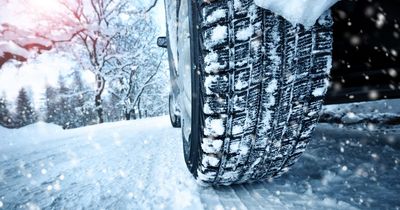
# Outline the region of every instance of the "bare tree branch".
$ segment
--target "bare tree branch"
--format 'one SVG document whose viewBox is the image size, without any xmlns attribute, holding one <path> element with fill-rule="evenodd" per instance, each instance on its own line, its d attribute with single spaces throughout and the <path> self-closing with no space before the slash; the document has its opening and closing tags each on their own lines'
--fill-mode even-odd
<svg viewBox="0 0 400 210">
<path fill-rule="evenodd" d="M 154 0 L 153 4 L 143 13 L 147 13 L 153 9 L 157 4 L 158 0 Z"/>
</svg>

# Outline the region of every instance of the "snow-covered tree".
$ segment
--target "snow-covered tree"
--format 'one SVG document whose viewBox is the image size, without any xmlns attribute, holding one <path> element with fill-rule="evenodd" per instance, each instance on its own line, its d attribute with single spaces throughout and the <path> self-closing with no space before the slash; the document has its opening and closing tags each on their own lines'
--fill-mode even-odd
<svg viewBox="0 0 400 210">
<path fill-rule="evenodd" d="M 71 83 L 72 91 L 70 95 L 69 94 L 70 99 L 69 100 L 72 107 L 74 111 L 74 115 L 72 121 L 71 127 L 75 128 L 84 126 L 92 124 L 96 121 L 96 115 L 93 110 L 94 107 L 92 102 L 93 92 L 92 88 L 88 87 L 88 86 L 82 78 L 81 71 L 75 68 L 71 76 L 72 80 L 72 85 Z"/>
<path fill-rule="evenodd" d="M 25 88 L 21 88 L 18 94 L 17 98 L 16 115 L 16 119 L 15 119 L 17 127 L 21 127 L 37 122 L 38 118 L 38 117 L 33 105 L 32 100 Z"/>
<path fill-rule="evenodd" d="M 56 124 L 60 125 L 65 129 L 76 127 L 75 122 L 78 117 L 75 108 L 76 104 L 74 104 L 72 99 L 75 97 L 79 97 L 79 94 L 74 94 L 74 93 L 71 89 L 67 87 L 66 81 L 62 75 L 60 75 L 58 81 L 59 90 L 58 91 L 58 102 L 57 100 L 58 109 L 56 115 Z"/>
<path fill-rule="evenodd" d="M 166 84 L 165 80 L 161 81 L 156 79 L 156 75 L 162 71 L 162 64 L 165 59 L 165 52 L 159 49 L 155 44 L 157 36 L 157 29 L 153 20 L 145 17 L 132 17 L 131 20 L 127 20 L 122 24 L 125 24 L 125 28 L 115 37 L 115 45 L 116 53 L 120 55 L 120 56 L 114 58 L 108 63 L 112 68 L 111 74 L 108 76 L 109 80 L 110 92 L 112 92 L 113 96 L 120 100 L 119 104 L 123 110 L 125 119 L 129 120 L 132 116 L 134 119 L 140 115 L 139 108 L 141 98 L 146 88 L 148 88 L 153 84 L 159 82 Z"/>
<path fill-rule="evenodd" d="M 112 122 L 123 120 L 124 118 L 122 106 L 120 99 L 113 94 L 111 94 L 105 99 L 104 104 L 105 112 L 107 119 L 107 121 Z"/>
<path fill-rule="evenodd" d="M 144 57 L 138 55 L 147 52 L 143 48 L 151 44 L 155 43 L 154 34 L 145 34 L 144 28 L 152 25 L 147 24 L 150 18 L 144 15 L 139 15 L 145 10 L 138 10 L 129 0 L 102 0 L 98 1 L 90 0 L 73 0 L 61 2 L 69 13 L 66 18 L 62 18 L 63 24 L 71 27 L 76 39 L 73 39 L 81 46 L 74 49 L 79 56 L 84 67 L 94 73 L 96 82 L 94 101 L 99 123 L 104 122 L 102 98 L 107 81 L 109 81 L 122 78 L 119 75 L 126 71 L 128 75 L 133 75 L 132 71 L 137 70 L 136 62 Z M 137 39 L 128 37 L 133 35 Z M 125 79 L 129 80 L 125 75 Z"/>
<path fill-rule="evenodd" d="M 13 59 L 25 62 L 32 52 L 40 53 L 44 50 L 49 50 L 53 48 L 56 43 L 69 42 L 82 31 L 90 31 L 90 25 L 83 25 L 82 19 L 88 20 L 85 13 L 88 8 L 93 8 L 96 15 L 99 19 L 103 14 L 102 18 L 107 19 L 112 12 L 107 12 L 120 9 L 128 4 L 128 0 L 120 1 L 123 3 L 115 3 L 119 0 L 102 0 L 98 1 L 90 0 L 72 0 L 62 1 L 56 0 L 47 3 L 58 6 L 58 11 L 51 11 L 50 15 L 48 10 L 40 10 L 44 3 L 39 4 L 35 3 L 37 1 L 16 1 L 0 0 L 0 4 L 3 10 L 7 10 L 8 4 L 16 4 L 26 9 L 19 12 L 29 16 L 35 23 L 31 28 L 22 28 L 9 23 L 0 17 L 0 68 L 6 62 Z M 156 6 L 157 0 L 154 0 L 147 10 L 135 11 L 135 13 L 146 13 Z M 76 5 L 78 9 L 69 18 L 65 13 Z M 120 5 L 118 8 L 114 5 Z M 64 8 L 60 7 L 64 4 Z M 0 10 L 0 12 L 5 12 Z"/>
<path fill-rule="evenodd" d="M 144 89 L 143 93 L 141 97 L 139 105 L 138 104 L 139 112 L 144 117 L 152 117 L 157 116 L 164 115 L 168 114 L 168 106 L 165 106 L 168 104 L 169 88 L 169 83 L 164 81 L 168 81 L 169 77 L 169 73 L 167 69 L 166 62 L 160 67 L 160 71 L 155 77 L 150 85 Z"/>
<path fill-rule="evenodd" d="M 4 127 L 12 127 L 12 116 L 8 108 L 8 102 L 5 96 L 1 96 L 0 99 L 0 125 Z"/>
<path fill-rule="evenodd" d="M 32 51 L 35 52 L 40 53 L 44 50 L 50 50 L 52 47 L 52 42 L 47 39 L 39 37 L 32 37 L 32 31 L 24 30 L 8 24 L 4 23 L 0 23 L 0 67 L 9 60 L 26 61 L 30 55 Z"/>
<path fill-rule="evenodd" d="M 74 128 L 85 126 L 91 124 L 96 120 L 96 116 L 90 103 L 91 91 L 86 85 L 82 79 L 79 71 L 75 71 L 70 75 L 60 75 L 58 81 L 58 87 L 53 87 L 49 85 L 46 86 L 45 96 L 46 100 L 46 122 L 53 123 L 60 125 L 65 129 Z M 66 80 L 72 79 L 72 81 L 68 86 Z"/>
<path fill-rule="evenodd" d="M 46 101 L 45 105 L 46 105 L 45 111 L 46 109 L 46 114 L 45 121 L 49 123 L 56 123 L 59 110 L 59 106 L 57 98 L 58 92 L 59 91 L 55 88 L 49 85 L 46 85 L 45 94 Z"/>
</svg>

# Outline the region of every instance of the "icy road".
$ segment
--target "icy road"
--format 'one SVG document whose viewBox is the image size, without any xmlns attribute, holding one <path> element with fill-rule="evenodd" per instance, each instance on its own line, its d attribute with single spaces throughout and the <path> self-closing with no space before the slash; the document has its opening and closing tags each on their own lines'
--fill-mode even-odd
<svg viewBox="0 0 400 210">
<path fill-rule="evenodd" d="M 197 184 L 187 170 L 183 158 L 180 130 L 171 128 L 168 117 L 159 117 L 150 119 L 106 124 L 71 130 L 63 130 L 57 126 L 40 123 L 16 130 L 10 130 L 0 127 L 0 209 L 400 209 L 400 181 L 399 177 L 400 149 L 398 145 L 400 134 L 400 127 L 392 126 L 387 128 L 359 129 L 326 124 L 320 124 L 306 153 L 289 173 L 271 182 L 266 182 L 228 187 L 202 187 Z"/>
</svg>

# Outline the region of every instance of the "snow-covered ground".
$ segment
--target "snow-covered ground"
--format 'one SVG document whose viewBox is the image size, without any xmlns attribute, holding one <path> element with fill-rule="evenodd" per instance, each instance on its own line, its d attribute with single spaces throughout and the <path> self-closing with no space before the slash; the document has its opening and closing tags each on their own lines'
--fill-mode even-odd
<svg viewBox="0 0 400 210">
<path fill-rule="evenodd" d="M 334 105 L 328 105 L 323 108 L 323 114 L 320 121 L 327 122 L 347 124 L 373 123 L 376 124 L 400 124 L 400 99 L 393 99 L 391 100 L 382 100 L 370 102 L 364 102 L 344 104 Z"/>
<path fill-rule="evenodd" d="M 183 158 L 180 130 L 171 128 L 168 116 L 142 120 L 112 123 L 70 130 L 64 130 L 54 125 L 40 123 L 16 130 L 10 130 L 0 127 L 0 209 L 231 209 L 400 209 L 400 182 L 399 177 L 400 151 L 400 126 L 396 125 L 376 127 L 373 131 L 360 127 L 356 129 L 338 124 L 319 124 L 307 151 L 300 160 L 289 173 L 273 181 L 227 187 L 203 187 L 198 185 L 187 170 Z M 385 140 L 390 137 L 390 145 Z"/>
</svg>

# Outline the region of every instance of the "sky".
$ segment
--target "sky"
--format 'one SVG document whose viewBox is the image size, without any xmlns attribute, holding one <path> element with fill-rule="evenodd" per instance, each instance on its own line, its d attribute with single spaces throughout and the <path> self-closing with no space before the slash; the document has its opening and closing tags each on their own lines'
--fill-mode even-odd
<svg viewBox="0 0 400 210">
<path fill-rule="evenodd" d="M 7 99 L 13 101 L 17 96 L 19 90 L 23 87 L 31 89 L 35 103 L 37 104 L 42 97 L 46 83 L 56 87 L 60 71 L 64 74 L 70 72 L 74 65 L 76 65 L 72 58 L 65 54 L 54 53 L 55 51 L 47 52 L 30 59 L 22 65 L 17 66 L 12 63 L 6 63 L 0 70 L 0 97 L 5 93 L 7 97 Z M 21 2 L 33 2 L 32 9 L 40 8 L 44 12 L 51 10 L 53 0 L 42 0 L 38 1 L 34 0 L 14 0 L 15 4 L 13 4 L 0 8 L 0 22 L 9 22 L 20 25 L 22 27 L 32 27 L 28 16 L 23 15 Z M 159 36 L 165 36 L 165 25 L 164 0 L 158 0 L 156 7 L 151 11 L 151 15 L 154 15 L 160 29 Z M 93 77 L 90 72 L 84 72 L 83 75 L 89 82 L 93 82 Z M 14 14 L 18 12 L 18 16 Z"/>
</svg>

